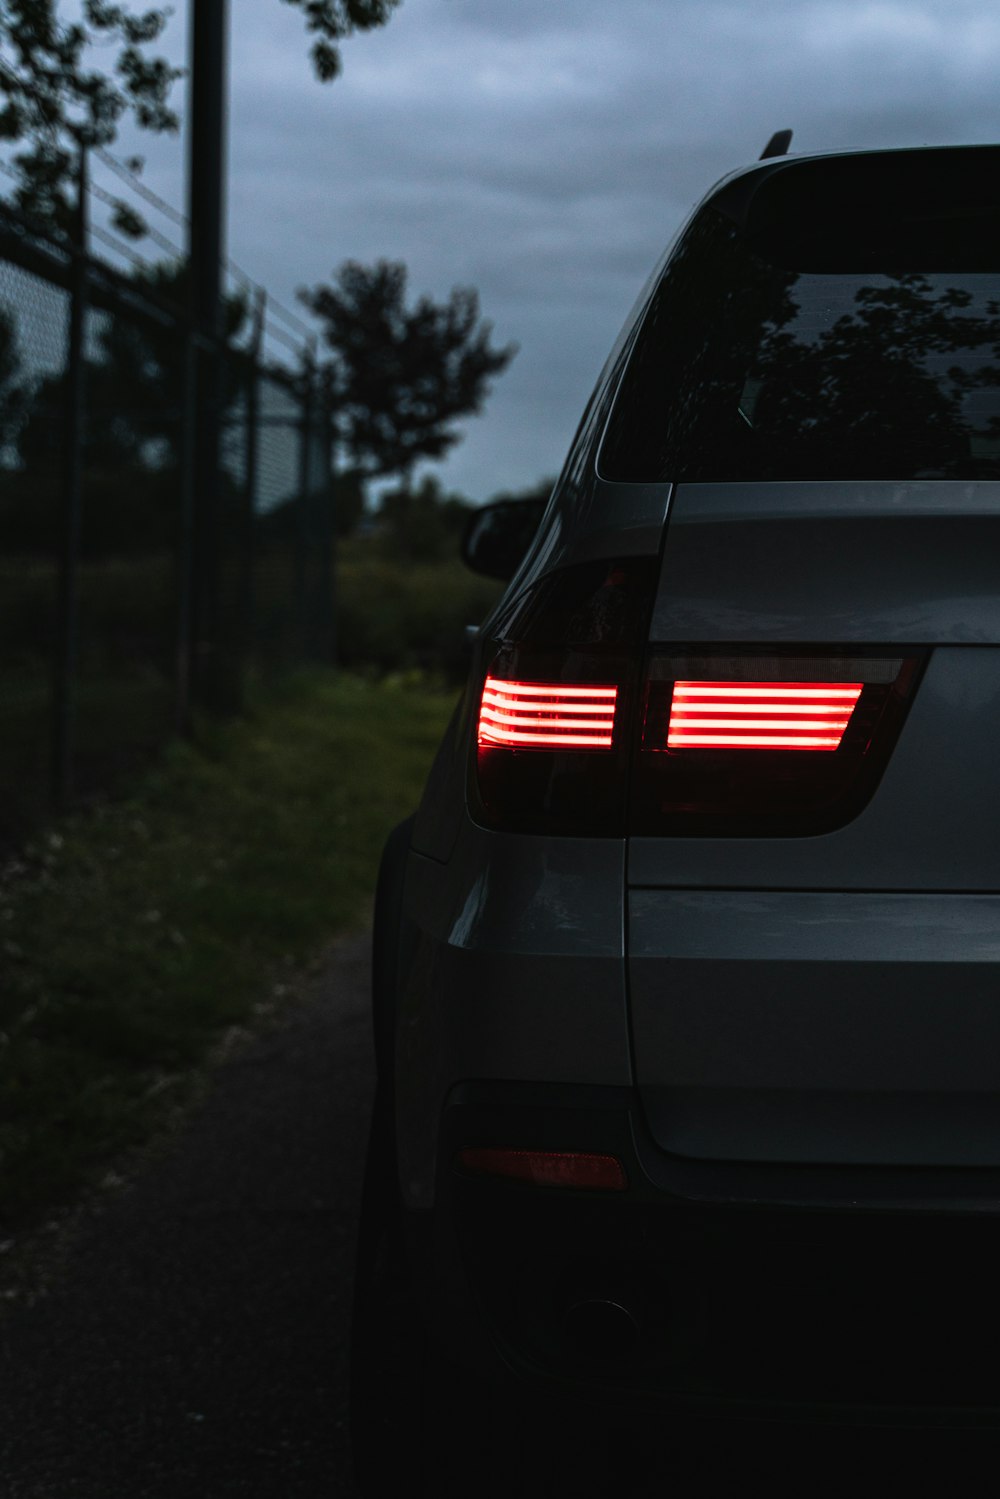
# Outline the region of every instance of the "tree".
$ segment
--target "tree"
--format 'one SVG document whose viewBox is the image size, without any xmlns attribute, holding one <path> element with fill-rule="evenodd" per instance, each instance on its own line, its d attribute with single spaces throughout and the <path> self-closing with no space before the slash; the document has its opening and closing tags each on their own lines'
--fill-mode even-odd
<svg viewBox="0 0 1000 1499">
<path fill-rule="evenodd" d="M 58 16 L 59 0 L 0 0 L 0 141 L 20 147 L 9 161 L 16 181 L 15 202 L 35 216 L 65 227 L 70 212 L 72 171 L 80 144 L 105 148 L 114 141 L 120 120 L 130 111 L 140 126 L 155 132 L 177 130 L 178 120 L 168 103 L 171 86 L 182 72 L 148 51 L 163 33 L 170 11 L 163 7 L 134 12 L 130 5 L 84 0 L 79 18 L 69 23 Z M 303 10 L 307 31 L 316 37 L 311 52 L 315 72 L 321 81 L 331 81 L 340 71 L 339 41 L 353 33 L 383 25 L 400 0 L 282 0 Z M 142 221 L 122 203 L 117 206 L 116 226 L 126 233 L 142 233 Z M 111 70 L 91 64 L 92 53 L 112 45 L 119 47 Z"/>
<path fill-rule="evenodd" d="M 179 71 L 147 52 L 165 27 L 168 12 L 159 8 L 134 14 L 127 7 L 98 0 L 84 0 L 81 19 L 68 24 L 57 16 L 57 0 L 2 0 L 0 7 L 0 140 L 24 145 L 10 158 L 16 181 L 15 201 L 25 210 L 65 227 L 69 213 L 69 183 L 79 145 L 107 146 L 114 140 L 120 119 L 130 110 L 140 125 L 154 131 L 175 130 L 179 121 L 168 105 L 169 90 Z M 92 49 L 112 43 L 120 47 L 111 75 L 88 64 Z"/>
<path fill-rule="evenodd" d="M 442 457 L 459 439 L 453 423 L 481 410 L 491 378 L 504 370 L 516 352 L 515 344 L 495 349 L 491 344 L 492 324 L 479 321 L 478 295 L 472 288 L 457 288 L 440 305 L 425 295 L 411 308 L 406 308 L 406 266 L 381 260 L 371 267 L 347 260 L 336 274 L 336 283 L 299 291 L 300 299 L 323 324 L 323 338 L 333 356 L 322 371 L 339 436 L 355 464 L 369 477 L 400 475 L 407 490 L 417 461 Z"/>
<path fill-rule="evenodd" d="M 385 24 L 401 0 L 283 0 L 283 3 L 298 6 L 303 10 L 308 31 L 317 37 L 311 51 L 315 71 L 321 81 L 327 82 L 338 76 L 341 70 L 340 53 L 336 43 L 358 31 L 367 31 Z"/>
</svg>

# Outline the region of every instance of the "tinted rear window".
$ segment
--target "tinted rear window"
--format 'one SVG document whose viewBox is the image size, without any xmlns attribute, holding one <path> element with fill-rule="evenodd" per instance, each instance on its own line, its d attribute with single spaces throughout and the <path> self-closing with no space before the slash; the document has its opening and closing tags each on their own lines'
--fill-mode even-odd
<svg viewBox="0 0 1000 1499">
<path fill-rule="evenodd" d="M 1000 477 L 1000 270 L 997 209 L 968 196 L 951 209 L 886 200 L 873 176 L 867 194 L 847 199 L 814 175 L 822 190 L 813 194 L 771 189 L 771 202 L 757 203 L 742 224 L 710 206 L 690 226 L 654 294 L 612 414 L 599 466 L 605 477 L 627 481 L 689 481 Z M 949 181 L 963 189 L 962 173 L 952 161 Z M 978 160 L 978 192 L 983 193 L 984 162 Z"/>
</svg>

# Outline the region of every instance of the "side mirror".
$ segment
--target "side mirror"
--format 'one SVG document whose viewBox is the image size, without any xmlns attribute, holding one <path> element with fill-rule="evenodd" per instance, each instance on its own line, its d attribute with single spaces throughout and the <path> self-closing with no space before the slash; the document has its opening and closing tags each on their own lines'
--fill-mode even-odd
<svg viewBox="0 0 1000 1499">
<path fill-rule="evenodd" d="M 461 558 L 470 569 L 489 577 L 507 581 L 513 577 L 532 543 L 546 506 L 545 500 L 500 500 L 477 509 L 467 521 L 461 544 Z"/>
</svg>

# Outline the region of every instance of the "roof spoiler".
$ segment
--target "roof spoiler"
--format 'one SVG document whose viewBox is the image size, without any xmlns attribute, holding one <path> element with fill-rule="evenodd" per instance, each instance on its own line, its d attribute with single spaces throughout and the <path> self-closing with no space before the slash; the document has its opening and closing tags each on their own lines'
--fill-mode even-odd
<svg viewBox="0 0 1000 1499">
<path fill-rule="evenodd" d="M 770 138 L 759 159 L 764 160 L 785 155 L 788 152 L 794 132 L 790 129 L 776 131 Z"/>
</svg>

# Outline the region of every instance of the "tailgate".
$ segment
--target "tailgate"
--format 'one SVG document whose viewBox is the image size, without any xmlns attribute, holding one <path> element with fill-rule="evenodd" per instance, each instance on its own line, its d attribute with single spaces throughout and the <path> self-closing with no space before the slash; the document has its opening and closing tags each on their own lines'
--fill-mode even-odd
<svg viewBox="0 0 1000 1499">
<path fill-rule="evenodd" d="M 633 817 L 628 859 L 630 996 L 636 1075 L 651 1129 L 662 1147 L 682 1155 L 733 1160 L 972 1165 L 1000 1165 L 1000 588 L 1000 484 L 927 483 L 691 485 L 676 490 L 650 636 L 650 677 L 658 660 L 742 662 L 805 660 L 920 659 L 916 685 L 865 805 L 829 831 L 779 836 L 732 834 L 718 816 L 709 835 L 680 836 Z M 670 754 L 648 758 L 639 778 L 672 774 Z M 743 748 L 738 765 L 766 763 Z M 728 775 L 726 755 L 715 754 L 719 778 Z"/>
</svg>

